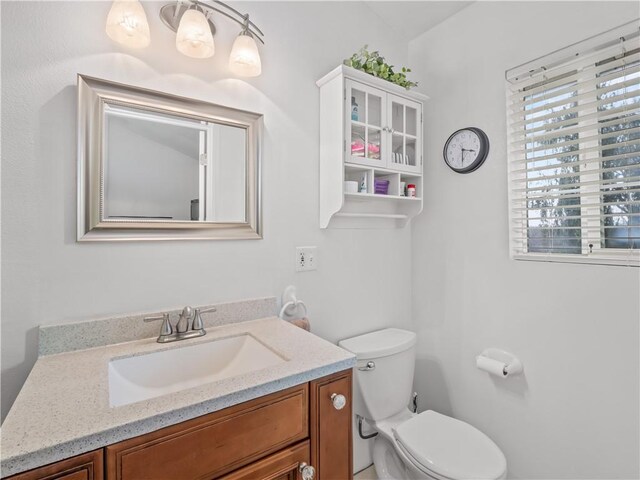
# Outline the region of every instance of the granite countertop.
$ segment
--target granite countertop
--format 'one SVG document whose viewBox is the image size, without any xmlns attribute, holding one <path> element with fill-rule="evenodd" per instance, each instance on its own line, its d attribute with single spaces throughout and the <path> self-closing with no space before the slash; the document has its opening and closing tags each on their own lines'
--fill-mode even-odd
<svg viewBox="0 0 640 480">
<path fill-rule="evenodd" d="M 275 317 L 208 328 L 206 336 L 167 344 L 159 344 L 152 338 L 45 356 L 38 359 L 1 428 L 1 472 L 4 477 L 96 449 L 262 396 L 355 366 L 354 355 L 314 335 Z M 111 359 L 176 348 L 248 333 L 286 359 L 283 363 L 271 367 L 143 401 L 117 407 L 110 407 L 109 394 L 108 366 Z"/>
</svg>

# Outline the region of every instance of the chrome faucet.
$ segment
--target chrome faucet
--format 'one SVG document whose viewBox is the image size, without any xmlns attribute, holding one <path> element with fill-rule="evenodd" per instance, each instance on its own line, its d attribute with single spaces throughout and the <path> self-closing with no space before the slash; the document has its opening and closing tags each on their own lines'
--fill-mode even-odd
<svg viewBox="0 0 640 480">
<path fill-rule="evenodd" d="M 167 343 L 206 335 L 206 331 L 203 326 L 203 322 L 200 314 L 217 311 L 215 307 L 203 310 L 199 309 L 193 309 L 187 305 L 182 311 L 174 328 L 171 323 L 170 314 L 166 313 L 160 316 L 143 318 L 147 322 L 162 320 L 160 333 L 157 339 L 157 343 Z"/>
<path fill-rule="evenodd" d="M 193 310 L 190 306 L 186 306 L 179 315 L 179 319 L 175 326 L 176 333 L 186 333 L 189 329 L 189 323 L 192 318 L 193 314 Z"/>
</svg>

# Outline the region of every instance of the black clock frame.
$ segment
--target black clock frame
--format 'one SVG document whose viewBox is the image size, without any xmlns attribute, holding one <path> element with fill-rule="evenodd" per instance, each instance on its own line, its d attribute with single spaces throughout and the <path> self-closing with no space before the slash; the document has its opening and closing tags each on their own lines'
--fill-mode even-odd
<svg viewBox="0 0 640 480">
<path fill-rule="evenodd" d="M 452 170 L 457 173 L 465 174 L 470 173 L 478 169 L 485 161 L 489 152 L 490 145 L 488 137 L 484 131 L 476 127 L 466 127 L 455 131 L 449 137 L 445 143 L 443 150 L 443 157 L 446 165 Z M 457 169 L 450 165 L 447 160 L 447 148 L 453 137 L 463 131 L 471 131 L 477 134 L 480 140 L 480 151 L 475 161 L 467 167 L 461 169 Z"/>
</svg>

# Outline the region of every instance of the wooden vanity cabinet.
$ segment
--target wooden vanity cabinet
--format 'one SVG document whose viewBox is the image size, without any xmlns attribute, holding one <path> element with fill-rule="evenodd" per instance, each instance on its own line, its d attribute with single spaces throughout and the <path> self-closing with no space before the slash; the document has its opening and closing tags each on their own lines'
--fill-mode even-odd
<svg viewBox="0 0 640 480">
<path fill-rule="evenodd" d="M 304 464 L 310 464 L 310 444 L 308 440 L 285 449 L 233 472 L 221 478 L 220 480 L 254 480 L 258 479 L 281 480 L 303 480 L 300 466 Z"/>
<path fill-rule="evenodd" d="M 303 384 L 147 434 L 105 447 L 107 480 L 203 479 L 208 478 L 218 478 L 269 454 L 308 438 L 309 433 L 308 422 L 308 384 Z"/>
<path fill-rule="evenodd" d="M 9 477 L 9 480 L 103 480 L 104 476 L 103 457 L 103 449 L 99 449 L 48 465 L 41 467 Z"/>
<path fill-rule="evenodd" d="M 143 435 L 110 445 L 102 449 L 13 476 L 10 480 L 151 480 L 304 480 L 300 467 L 310 466 L 315 469 L 314 480 L 352 480 L 352 442 L 351 423 L 352 373 L 350 369 Z"/>
<path fill-rule="evenodd" d="M 347 372 L 343 372 L 311 382 L 311 417 L 310 421 L 312 445 L 311 458 L 311 463 L 316 469 L 316 477 L 325 480 L 351 479 L 353 470 L 352 459 L 352 381 L 351 369 Z M 344 395 L 346 403 L 342 409 L 335 409 L 332 397 L 334 395 Z"/>
</svg>

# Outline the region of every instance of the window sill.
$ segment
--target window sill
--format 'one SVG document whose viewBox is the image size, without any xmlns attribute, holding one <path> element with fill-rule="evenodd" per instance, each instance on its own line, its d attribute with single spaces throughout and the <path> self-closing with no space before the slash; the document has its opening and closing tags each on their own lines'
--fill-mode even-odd
<svg viewBox="0 0 640 480">
<path fill-rule="evenodd" d="M 631 254 L 623 254 L 605 255 L 599 254 L 583 255 L 551 254 L 539 253 L 517 254 L 512 254 L 511 259 L 518 260 L 544 262 L 563 263 L 590 264 L 595 265 L 621 266 L 630 267 L 640 267 L 640 252 Z"/>
</svg>

